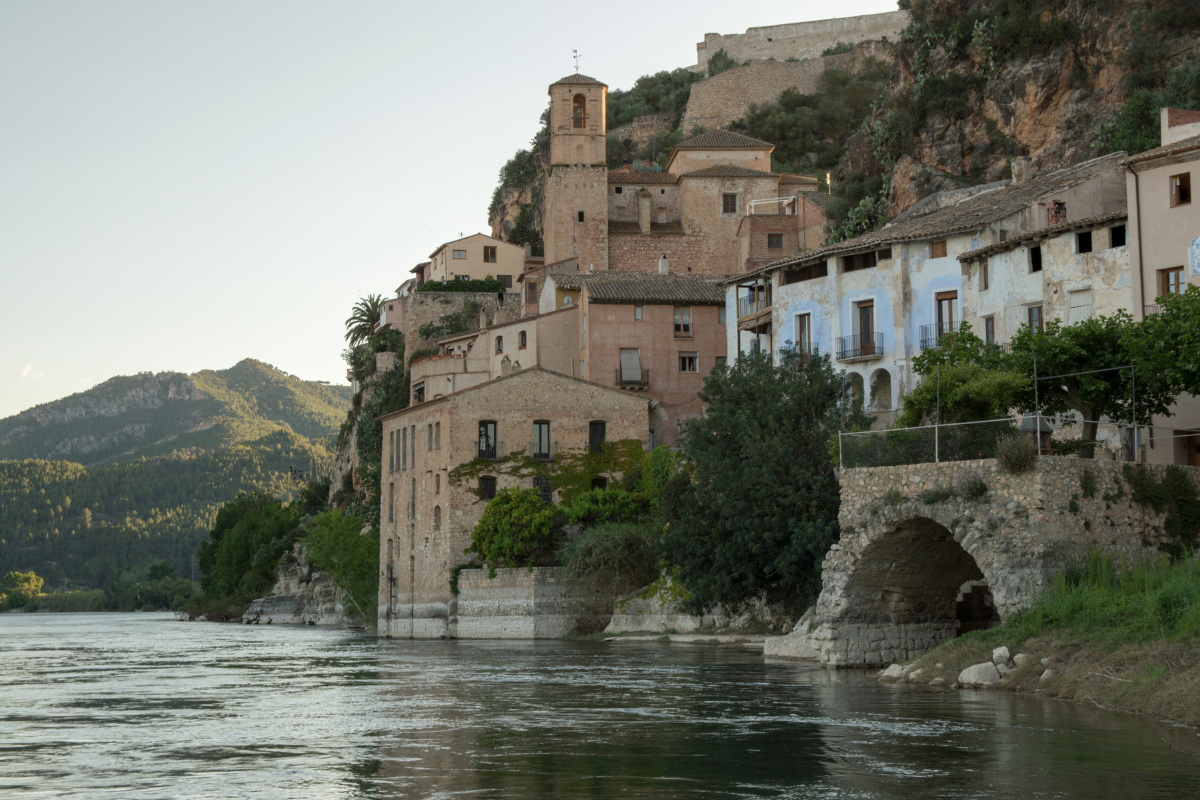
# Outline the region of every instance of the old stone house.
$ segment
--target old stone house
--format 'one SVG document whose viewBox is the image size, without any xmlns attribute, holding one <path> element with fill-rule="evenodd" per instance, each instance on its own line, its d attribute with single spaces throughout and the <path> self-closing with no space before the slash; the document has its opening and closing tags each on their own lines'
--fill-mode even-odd
<svg viewBox="0 0 1200 800">
<path fill-rule="evenodd" d="M 535 367 L 428 400 L 382 418 L 383 441 L 378 634 L 391 637 L 440 638 L 447 635 L 456 610 L 450 582 L 453 569 L 467 560 L 463 553 L 490 497 L 505 487 L 539 488 L 547 502 L 558 498 L 540 477 L 523 477 L 519 467 L 523 456 L 552 465 L 570 455 L 601 451 L 606 443 L 629 442 L 640 448 L 649 446 L 648 399 L 642 394 L 627 392 Z"/>
<path fill-rule="evenodd" d="M 428 273 L 425 277 L 426 281 L 480 280 L 492 275 L 509 290 L 513 289 L 516 281 L 524 271 L 525 249 L 481 233 L 444 243 L 431 254 Z"/>
</svg>

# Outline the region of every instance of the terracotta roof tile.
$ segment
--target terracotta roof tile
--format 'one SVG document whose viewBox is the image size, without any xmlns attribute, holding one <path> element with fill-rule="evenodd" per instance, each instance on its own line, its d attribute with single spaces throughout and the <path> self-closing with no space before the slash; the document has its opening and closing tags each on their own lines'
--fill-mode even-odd
<svg viewBox="0 0 1200 800">
<path fill-rule="evenodd" d="M 1200 136 L 1185 138 L 1177 142 L 1127 157 L 1122 160 L 1122 164 L 1135 164 L 1161 157 L 1173 155 L 1195 149 L 1200 149 Z"/>
<path fill-rule="evenodd" d="M 630 186 L 667 184 L 672 185 L 677 182 L 677 176 L 669 172 L 640 172 L 622 169 L 608 172 L 608 184 L 613 185 L 625 185 Z"/>
<path fill-rule="evenodd" d="M 732 165 L 725 164 L 681 174 L 680 178 L 728 177 L 743 178 L 774 178 L 779 176 L 773 173 Z"/>
<path fill-rule="evenodd" d="M 717 130 L 709 131 L 677 144 L 676 149 L 774 149 L 774 144 L 728 130 L 719 129 Z"/>
<path fill-rule="evenodd" d="M 576 73 L 560 79 L 550 86 L 561 85 L 593 85 L 608 86 L 595 78 Z"/>
<path fill-rule="evenodd" d="M 582 284 L 586 285 L 589 301 L 600 303 L 686 303 L 710 305 L 724 305 L 726 293 L 720 283 L 728 276 L 716 275 L 698 275 L 674 273 L 663 275 L 656 272 L 603 271 L 579 276 Z"/>
<path fill-rule="evenodd" d="M 816 178 L 811 176 L 784 173 L 780 175 L 779 185 L 818 185 L 820 181 Z"/>
<path fill-rule="evenodd" d="M 960 262 L 968 262 L 986 259 L 992 255 L 1012 250 L 1028 242 L 1040 240 L 1066 232 L 1077 230 L 1086 230 L 1105 226 L 1110 223 L 1127 220 L 1127 212 L 1121 211 L 1046 227 L 1000 242 L 975 250 L 961 254 L 957 257 Z"/>
</svg>

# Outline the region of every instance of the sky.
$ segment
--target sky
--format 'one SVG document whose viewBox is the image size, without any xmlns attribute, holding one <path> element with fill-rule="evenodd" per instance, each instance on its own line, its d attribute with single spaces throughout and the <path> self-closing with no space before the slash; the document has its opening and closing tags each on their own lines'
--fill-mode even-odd
<svg viewBox="0 0 1200 800">
<path fill-rule="evenodd" d="M 487 208 L 501 166 L 535 134 L 550 83 L 574 71 L 573 49 L 580 52 L 579 71 L 626 89 L 641 75 L 693 64 L 705 32 L 734 33 L 756 26 L 892 11 L 895 0 L 845 0 L 839 4 L 761 1 L 748 6 L 716 0 L 677 3 L 273 2 L 73 2 L 0 0 L 0 417 L 89 388 L 117 374 L 226 368 L 249 356 L 304 378 L 345 384 L 343 324 L 356 300 L 371 292 L 389 296 L 441 242 L 488 229 Z"/>
</svg>

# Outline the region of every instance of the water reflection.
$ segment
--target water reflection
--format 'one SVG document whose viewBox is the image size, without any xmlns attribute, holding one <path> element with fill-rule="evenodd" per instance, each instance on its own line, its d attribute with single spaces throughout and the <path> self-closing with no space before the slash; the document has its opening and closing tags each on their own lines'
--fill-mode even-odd
<svg viewBox="0 0 1200 800">
<path fill-rule="evenodd" d="M 1200 786 L 1195 733 L 1070 704 L 981 693 L 934 693 L 878 684 L 862 675 L 767 661 L 747 649 L 631 643 L 516 643 L 376 641 L 337 630 L 173 623 L 168 615 L 5 615 L 0 621 L 0 793 L 17 797 L 516 797 L 521 798 L 680 797 L 1182 797 Z"/>
</svg>

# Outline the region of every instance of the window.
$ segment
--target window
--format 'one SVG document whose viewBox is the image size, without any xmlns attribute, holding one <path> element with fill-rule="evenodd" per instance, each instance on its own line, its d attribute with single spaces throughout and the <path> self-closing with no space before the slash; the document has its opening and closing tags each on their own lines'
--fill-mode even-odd
<svg viewBox="0 0 1200 800">
<path fill-rule="evenodd" d="M 939 258 L 946 257 L 947 253 L 947 240 L 939 240 L 931 242 L 931 258 Z"/>
<path fill-rule="evenodd" d="M 602 421 L 593 421 L 589 423 L 589 453 L 596 454 L 603 452 L 603 446 L 605 442 L 606 434 L 606 423 Z"/>
<path fill-rule="evenodd" d="M 782 249 L 783 245 L 783 238 L 782 234 L 768 234 L 767 238 L 768 240 L 768 249 Z"/>
<path fill-rule="evenodd" d="M 1190 193 L 1190 173 L 1185 173 L 1179 175 L 1171 176 L 1169 180 L 1170 188 L 1170 207 L 1174 208 L 1178 206 L 1190 204 L 1191 200 Z"/>
<path fill-rule="evenodd" d="M 497 248 L 494 246 L 483 246 L 483 261 L 486 263 L 497 263 Z"/>
<path fill-rule="evenodd" d="M 634 306 L 634 317 L 635 321 L 640 321 L 644 320 L 644 306 Z"/>
<path fill-rule="evenodd" d="M 538 300 L 537 281 L 528 281 L 526 284 L 526 302 L 537 302 Z"/>
<path fill-rule="evenodd" d="M 999 230 L 999 242 L 1003 242 L 1007 240 L 1008 231 L 1003 229 Z"/>
<path fill-rule="evenodd" d="M 985 342 L 988 344 L 995 344 L 995 322 L 994 317 L 990 316 L 984 319 Z"/>
<path fill-rule="evenodd" d="M 408 505 L 408 515 L 410 519 L 415 519 L 416 513 L 416 481 L 415 478 L 411 480 L 410 497 Z"/>
<path fill-rule="evenodd" d="M 389 522 L 394 521 L 394 490 L 395 488 L 394 483 L 389 483 L 388 488 L 388 508 L 387 519 Z"/>
<path fill-rule="evenodd" d="M 1042 313 L 1043 309 L 1042 305 L 1028 306 L 1028 324 L 1030 328 L 1036 331 L 1042 330 L 1043 326 L 1043 318 Z"/>
<path fill-rule="evenodd" d="M 1029 247 L 1030 263 L 1030 272 L 1038 272 L 1042 271 L 1042 252 L 1040 246 Z"/>
<path fill-rule="evenodd" d="M 955 305 L 957 298 L 957 292 L 939 292 L 935 296 L 937 308 L 938 337 L 956 332 L 954 319 Z"/>
<path fill-rule="evenodd" d="M 435 423 L 434 428 L 434 446 L 435 450 L 440 450 L 440 421 Z"/>
<path fill-rule="evenodd" d="M 1114 248 L 1126 245 L 1126 229 L 1125 225 L 1118 225 L 1110 228 L 1110 247 Z"/>
<path fill-rule="evenodd" d="M 439 531 L 441 526 L 441 511 L 440 506 L 434 506 L 433 512 L 432 529 L 435 531 Z"/>
<path fill-rule="evenodd" d="M 434 429 L 432 424 L 427 425 L 427 452 L 433 452 L 434 436 Z"/>
<path fill-rule="evenodd" d="M 828 273 L 828 266 L 826 262 L 807 266 L 794 270 L 788 270 L 783 272 L 783 284 L 787 285 L 803 281 L 819 278 L 827 277 Z"/>
<path fill-rule="evenodd" d="M 511 275 L 498 275 L 497 278 L 503 286 L 507 289 L 511 289 L 513 283 Z"/>
<path fill-rule="evenodd" d="M 892 252 L 891 247 L 879 250 L 876 255 L 877 261 L 892 260 Z"/>
<path fill-rule="evenodd" d="M 692 338 L 691 319 L 691 311 L 690 307 L 676 307 L 674 310 L 674 334 L 675 338 Z"/>
<path fill-rule="evenodd" d="M 727 363 L 727 357 L 723 356 L 716 356 L 715 363 L 718 367 Z M 653 449 L 653 447 L 650 448 Z"/>
<path fill-rule="evenodd" d="M 495 343 L 496 353 L 499 354 L 503 353 L 503 336 L 496 336 Z"/>
<path fill-rule="evenodd" d="M 1092 252 L 1092 231 L 1085 231 L 1076 233 L 1076 253 L 1081 254 Z"/>
<path fill-rule="evenodd" d="M 413 398 L 415 403 L 421 403 L 425 401 L 425 386 L 423 381 L 413 385 Z"/>
<path fill-rule="evenodd" d="M 864 342 L 872 336 L 873 332 L 873 300 L 857 303 L 859 332 L 862 337 Z"/>
<path fill-rule="evenodd" d="M 582 94 L 576 94 L 573 99 L 572 106 L 572 123 L 573 127 L 578 129 L 586 127 L 587 121 L 587 104 L 586 97 Z"/>
<path fill-rule="evenodd" d="M 812 351 L 812 337 L 811 314 L 804 314 L 796 315 L 795 320 L 795 337 L 794 342 L 797 352 L 806 355 L 811 355 Z"/>
<path fill-rule="evenodd" d="M 988 290 L 990 285 L 989 262 L 984 261 L 981 268 L 981 290 Z"/>
<path fill-rule="evenodd" d="M 525 349 L 527 346 L 527 333 L 524 331 L 520 331 L 518 335 L 518 341 L 519 349 Z"/>
<path fill-rule="evenodd" d="M 534 489 L 538 490 L 541 500 L 545 504 L 549 504 L 553 502 L 553 495 L 551 485 L 549 479 L 541 476 L 537 476 L 532 479 L 532 485 Z"/>
<path fill-rule="evenodd" d="M 1068 316 L 1068 324 L 1074 324 L 1091 318 L 1092 314 L 1092 295 L 1090 290 L 1083 290 L 1069 293 Z"/>
<path fill-rule="evenodd" d="M 582 209 L 577 212 L 577 221 L 582 224 L 585 220 L 585 213 Z"/>
<path fill-rule="evenodd" d="M 1160 296 L 1167 296 L 1181 294 L 1183 290 L 1184 278 L 1183 271 L 1183 267 L 1176 267 L 1160 271 Z"/>
<path fill-rule="evenodd" d="M 608 479 L 604 476 L 599 476 L 592 479 L 590 486 L 590 488 L 603 490 L 608 488 Z"/>
<path fill-rule="evenodd" d="M 722 212 L 725 214 L 737 214 L 737 195 L 733 193 L 726 193 L 722 195 Z"/>
<path fill-rule="evenodd" d="M 679 355 L 679 372 L 698 372 L 698 354 L 693 352 L 689 353 L 680 352 Z"/>
<path fill-rule="evenodd" d="M 493 499 L 496 495 L 496 478 L 492 476 L 481 476 L 480 479 L 479 489 L 480 499 L 487 501 Z"/>
<path fill-rule="evenodd" d="M 550 459 L 550 423 L 547 421 L 535 421 L 533 424 L 533 438 L 531 444 L 531 454 L 534 459 Z"/>
<path fill-rule="evenodd" d="M 407 440 L 407 427 L 401 429 L 401 469 L 407 469 L 407 453 L 408 449 Z"/>
<path fill-rule="evenodd" d="M 877 265 L 877 261 L 876 252 L 872 251 L 873 252 L 861 253 L 849 256 L 843 257 L 843 272 L 848 272 L 873 267 Z"/>
<path fill-rule="evenodd" d="M 466 250 L 461 250 L 456 249 L 452 251 L 452 255 L 453 259 L 460 259 L 458 260 L 466 259 Z"/>
<path fill-rule="evenodd" d="M 495 459 L 497 456 L 497 423 L 494 421 L 481 421 L 479 424 L 479 457 L 486 459 Z"/>
<path fill-rule="evenodd" d="M 717 318 L 718 324 L 725 324 L 727 319 L 727 310 L 725 306 L 719 306 L 717 312 Z"/>
<path fill-rule="evenodd" d="M 412 425 L 409 430 L 410 452 L 410 458 L 413 468 L 416 469 L 416 454 L 417 450 L 416 435 L 416 426 Z"/>
<path fill-rule="evenodd" d="M 435 473 L 435 485 L 434 487 L 435 491 L 435 495 L 440 495 L 440 473 Z"/>
<path fill-rule="evenodd" d="M 1055 201 L 1047 208 L 1047 225 L 1056 225 L 1066 221 L 1066 206 L 1064 202 L 1059 201 Z"/>
<path fill-rule="evenodd" d="M 615 194 L 623 194 L 622 189 L 624 188 L 619 186 L 614 188 L 616 189 L 614 190 Z"/>
<path fill-rule="evenodd" d="M 389 432 L 388 450 L 389 454 L 388 470 L 389 474 L 395 471 L 395 431 Z"/>
<path fill-rule="evenodd" d="M 620 384 L 643 384 L 643 375 L 640 363 L 640 348 L 621 348 L 619 352 L 620 366 Z"/>
<path fill-rule="evenodd" d="M 471 280 L 470 275 L 464 274 L 459 274 L 454 276 L 456 280 L 466 281 Z"/>
</svg>

